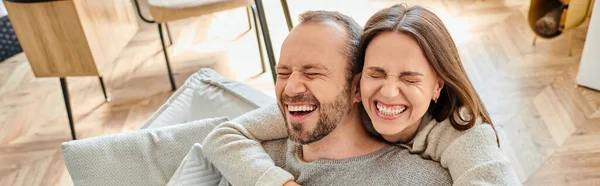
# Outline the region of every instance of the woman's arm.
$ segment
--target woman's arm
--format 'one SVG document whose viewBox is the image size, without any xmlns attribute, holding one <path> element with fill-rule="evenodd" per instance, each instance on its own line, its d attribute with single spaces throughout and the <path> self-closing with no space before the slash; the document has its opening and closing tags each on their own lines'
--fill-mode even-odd
<svg viewBox="0 0 600 186">
<path fill-rule="evenodd" d="M 212 162 L 225 178 L 233 185 L 266 185 L 283 186 L 286 182 L 294 180 L 293 176 L 282 168 L 276 166 L 274 161 L 260 144 L 264 141 L 287 138 L 287 129 L 283 118 L 277 105 L 270 105 L 272 106 L 257 109 L 220 125 L 209 134 L 203 143 L 203 150 L 207 159 Z"/>
<path fill-rule="evenodd" d="M 498 147 L 495 132 L 490 124 L 477 124 L 471 129 L 464 131 L 458 131 L 451 126 L 448 120 L 439 123 L 432 121 L 416 136 L 411 152 L 421 153 L 423 157 L 438 161 L 443 167 L 448 169 L 453 179 L 455 185 L 521 185 L 516 173 L 505 156 Z"/>
</svg>

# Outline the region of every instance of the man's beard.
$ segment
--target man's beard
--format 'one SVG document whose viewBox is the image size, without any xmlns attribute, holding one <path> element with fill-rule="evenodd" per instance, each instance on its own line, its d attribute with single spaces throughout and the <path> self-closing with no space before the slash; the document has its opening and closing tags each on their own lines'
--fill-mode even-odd
<svg viewBox="0 0 600 186">
<path fill-rule="evenodd" d="M 304 145 L 312 143 L 320 140 L 326 136 L 335 129 L 350 112 L 351 110 L 351 104 L 350 89 L 346 88 L 337 96 L 333 102 L 327 103 L 321 103 L 318 108 L 319 110 L 319 119 L 314 129 L 310 131 L 303 132 L 305 126 L 301 123 L 295 123 L 291 122 L 286 118 L 285 120 L 288 133 L 290 140 Z M 281 100 L 281 105 L 284 107 L 286 102 L 299 102 L 318 103 L 317 99 L 312 95 L 300 95 L 292 97 L 283 94 Z M 283 116 L 286 116 L 285 112 Z"/>
</svg>

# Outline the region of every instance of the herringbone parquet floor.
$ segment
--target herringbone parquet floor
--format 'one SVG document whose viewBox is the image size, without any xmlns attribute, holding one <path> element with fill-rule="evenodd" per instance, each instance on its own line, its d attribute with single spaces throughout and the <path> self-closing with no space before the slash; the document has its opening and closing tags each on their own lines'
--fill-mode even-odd
<svg viewBox="0 0 600 186">
<path fill-rule="evenodd" d="M 529 1 L 515 0 L 440 0 L 418 1 L 377 0 L 329 1 L 307 0 L 300 1 L 288 0 L 293 17 L 306 10 L 315 9 L 338 10 L 355 18 L 359 23 L 363 23 L 378 9 L 400 2 L 425 5 L 435 10 L 445 21 L 457 43 L 465 68 L 500 131 L 502 149 L 510 159 L 521 180 L 527 185 L 600 185 L 600 92 L 577 86 L 575 81 L 587 30 L 587 22 L 573 30 L 573 56 L 568 56 L 566 34 L 550 40 L 538 40 L 537 45 L 532 47 L 533 33 L 526 24 Z M 0 64 L 0 185 L 72 185 L 59 148 L 60 143 L 71 140 L 58 78 L 35 78 L 24 55 L 20 54 Z M 100 87 L 95 77 L 68 77 L 78 138 L 84 138 L 135 130 L 170 96 L 168 80 L 157 34 L 153 25 L 141 24 L 140 31 L 121 54 L 104 73 L 105 79 L 112 102 L 104 103 Z M 245 11 L 240 9 L 171 23 L 176 43 L 169 48 L 178 86 L 200 67 L 212 67 L 226 77 L 242 81 L 271 94 L 273 89 L 268 73 L 255 77 L 260 71 L 259 60 L 253 31 L 246 32 Z M 287 32 L 279 1 L 264 1 L 276 54 Z"/>
</svg>

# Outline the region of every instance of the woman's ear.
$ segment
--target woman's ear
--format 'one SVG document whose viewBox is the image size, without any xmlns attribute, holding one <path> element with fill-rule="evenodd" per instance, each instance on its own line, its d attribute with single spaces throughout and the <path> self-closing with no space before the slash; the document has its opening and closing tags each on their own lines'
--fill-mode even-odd
<svg viewBox="0 0 600 186">
<path fill-rule="evenodd" d="M 434 89 L 434 92 L 432 100 L 434 100 L 434 102 L 437 102 L 437 98 L 438 100 L 442 89 L 443 88 L 445 83 L 444 82 L 441 78 L 438 77 L 437 80 L 437 82 Z"/>
<path fill-rule="evenodd" d="M 352 80 L 352 93 L 351 91 L 352 101 L 353 103 L 357 103 L 361 102 L 360 86 L 360 82 L 361 76 L 362 73 L 361 73 L 354 75 L 354 76 Z"/>
</svg>

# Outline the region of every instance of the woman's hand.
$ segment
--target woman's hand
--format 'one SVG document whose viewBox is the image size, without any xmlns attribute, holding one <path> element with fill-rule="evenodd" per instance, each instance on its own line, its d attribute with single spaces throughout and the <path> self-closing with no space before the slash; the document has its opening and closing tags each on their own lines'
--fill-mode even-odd
<svg viewBox="0 0 600 186">
<path fill-rule="evenodd" d="M 299 184 L 293 181 L 289 181 L 287 182 L 282 186 L 301 186 Z"/>
</svg>

